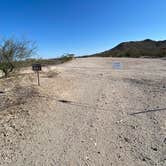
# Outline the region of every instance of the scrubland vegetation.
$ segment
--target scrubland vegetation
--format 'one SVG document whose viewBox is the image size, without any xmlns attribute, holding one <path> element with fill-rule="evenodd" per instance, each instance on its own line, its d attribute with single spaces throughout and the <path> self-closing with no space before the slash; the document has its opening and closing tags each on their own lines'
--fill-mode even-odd
<svg viewBox="0 0 166 166">
<path fill-rule="evenodd" d="M 23 67 L 28 67 L 35 63 L 39 63 L 44 66 L 45 65 L 54 65 L 63 63 L 71 60 L 74 58 L 74 54 L 65 54 L 60 57 L 61 58 L 49 59 L 36 59 L 31 57 L 33 57 L 37 54 L 36 50 L 37 50 L 36 44 L 34 42 L 27 40 L 18 40 L 11 38 L 7 39 L 1 40 L 0 49 L 0 76 L 8 77 L 10 73 L 11 73 Z"/>
</svg>

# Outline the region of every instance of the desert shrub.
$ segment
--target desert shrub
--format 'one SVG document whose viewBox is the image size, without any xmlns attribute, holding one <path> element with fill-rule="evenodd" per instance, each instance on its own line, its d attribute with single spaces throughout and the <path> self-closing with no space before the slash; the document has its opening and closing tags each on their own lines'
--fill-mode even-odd
<svg viewBox="0 0 166 166">
<path fill-rule="evenodd" d="M 19 63 L 18 62 L 22 61 L 20 60 L 24 60 L 29 57 L 30 57 L 35 54 L 36 47 L 35 46 L 33 42 L 26 40 L 17 40 L 10 38 L 12 39 L 8 39 L 2 40 L 0 42 L 0 69 L 4 74 L 6 78 L 15 68 Z"/>
<path fill-rule="evenodd" d="M 64 61 L 65 62 L 73 59 L 74 58 L 74 54 L 65 54 L 61 56 L 60 59 Z"/>
</svg>

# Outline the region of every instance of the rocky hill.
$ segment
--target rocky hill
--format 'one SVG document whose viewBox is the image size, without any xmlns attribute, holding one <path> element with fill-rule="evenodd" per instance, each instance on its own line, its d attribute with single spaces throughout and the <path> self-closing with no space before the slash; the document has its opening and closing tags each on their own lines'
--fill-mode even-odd
<svg viewBox="0 0 166 166">
<path fill-rule="evenodd" d="M 126 42 L 122 43 L 111 49 L 103 52 L 92 55 L 92 56 L 105 57 L 133 57 L 137 58 L 142 57 L 157 58 L 166 57 L 166 40 L 162 41 L 156 41 L 148 39 L 141 41 L 136 41 Z"/>
</svg>

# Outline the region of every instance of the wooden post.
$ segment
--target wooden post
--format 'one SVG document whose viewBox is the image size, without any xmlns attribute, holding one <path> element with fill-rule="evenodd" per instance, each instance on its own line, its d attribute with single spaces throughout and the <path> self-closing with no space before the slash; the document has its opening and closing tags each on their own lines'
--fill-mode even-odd
<svg viewBox="0 0 166 166">
<path fill-rule="evenodd" d="M 36 72 L 37 76 L 38 84 L 38 86 L 40 86 L 40 82 L 39 73 L 40 70 L 41 72 L 42 68 L 41 64 L 32 64 L 32 70 Z"/>
<path fill-rule="evenodd" d="M 39 75 L 39 71 L 37 71 L 38 84 L 38 86 L 40 86 L 40 82 Z"/>
</svg>

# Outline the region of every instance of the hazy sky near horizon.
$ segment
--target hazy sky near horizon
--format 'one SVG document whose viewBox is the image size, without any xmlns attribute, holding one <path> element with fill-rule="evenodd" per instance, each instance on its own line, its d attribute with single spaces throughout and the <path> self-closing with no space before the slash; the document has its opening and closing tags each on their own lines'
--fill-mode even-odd
<svg viewBox="0 0 166 166">
<path fill-rule="evenodd" d="M 13 36 L 18 38 L 23 37 L 33 40 L 37 42 L 40 57 L 49 58 L 57 57 L 65 53 L 73 53 L 77 55 L 86 55 L 106 50 L 111 48 L 120 42 L 134 40 L 142 40 L 148 38 L 156 40 L 166 40 L 166 0 L 0 0 L 0 37 L 8 37 Z"/>
</svg>

